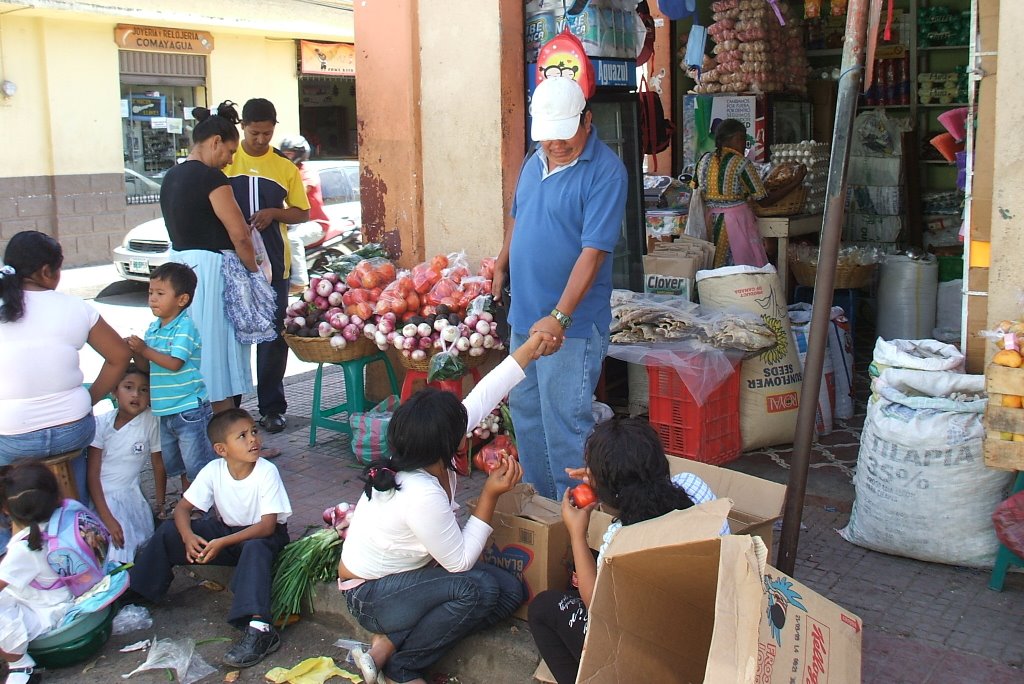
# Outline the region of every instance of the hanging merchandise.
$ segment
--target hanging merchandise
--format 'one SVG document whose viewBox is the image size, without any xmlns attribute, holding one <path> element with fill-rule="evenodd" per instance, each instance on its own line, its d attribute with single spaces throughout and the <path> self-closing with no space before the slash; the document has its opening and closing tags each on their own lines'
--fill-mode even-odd
<svg viewBox="0 0 1024 684">
<path fill-rule="evenodd" d="M 671 20 L 679 20 L 691 17 L 696 18 L 697 14 L 696 4 L 696 0 L 658 0 L 658 5 L 661 13 Z"/>
<path fill-rule="evenodd" d="M 804 0 L 804 15 L 805 19 L 810 19 L 819 18 L 821 15 L 821 8 L 822 0 Z"/>
<path fill-rule="evenodd" d="M 538 84 L 547 78 L 560 77 L 572 78 L 577 81 L 589 101 L 596 91 L 596 80 L 593 66 L 585 51 L 583 44 L 570 30 L 567 24 L 562 31 L 540 48 L 537 64 L 537 80 Z"/>
<path fill-rule="evenodd" d="M 654 54 L 655 40 L 655 24 L 647 0 L 641 0 L 637 5 L 636 9 L 637 21 L 637 38 L 636 43 L 642 46 L 636 56 L 636 64 L 638 68 L 651 60 Z"/>
<path fill-rule="evenodd" d="M 848 0 L 831 0 L 831 14 L 836 17 L 845 15 L 847 12 Z"/>
<path fill-rule="evenodd" d="M 646 77 L 642 77 L 639 90 L 639 106 L 641 141 L 641 152 L 646 155 L 653 155 L 653 161 L 649 172 L 657 174 L 657 153 L 666 150 L 671 143 L 674 126 L 669 120 L 665 118 L 662 102 L 658 94 L 649 88 Z"/>
<path fill-rule="evenodd" d="M 687 42 L 684 62 L 686 68 L 696 70 L 697 74 L 696 79 L 700 83 L 704 63 L 708 28 L 695 24 L 691 26 Z"/>
<path fill-rule="evenodd" d="M 715 44 L 712 50 L 714 57 L 711 67 L 692 91 L 696 93 L 765 93 L 788 92 L 806 94 L 807 57 L 804 49 L 803 22 L 799 16 L 795 16 L 787 3 L 771 4 L 762 0 L 718 0 L 711 4 L 713 24 L 706 31 Z"/>
</svg>

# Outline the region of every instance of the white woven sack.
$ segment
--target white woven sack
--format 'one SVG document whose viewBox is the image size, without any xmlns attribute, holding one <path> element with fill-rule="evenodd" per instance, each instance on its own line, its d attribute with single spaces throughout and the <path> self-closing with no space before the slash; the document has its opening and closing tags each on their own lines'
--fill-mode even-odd
<svg viewBox="0 0 1024 684">
<path fill-rule="evenodd" d="M 839 534 L 854 544 L 882 552 L 928 561 L 976 567 L 992 567 L 998 546 L 991 519 L 992 511 L 1005 498 L 1013 473 L 986 468 L 983 456 L 984 427 L 981 420 L 988 399 L 961 400 L 955 397 L 959 394 L 984 396 L 984 377 L 950 372 L 886 369 L 876 384 L 879 397 L 869 402 L 854 481 L 856 495 L 849 523 Z"/>
<path fill-rule="evenodd" d="M 790 327 L 784 291 L 775 268 L 769 264 L 762 268 L 747 266 L 736 266 L 696 272 L 696 280 L 701 306 L 708 310 L 716 310 L 752 312 L 761 316 L 763 321 L 777 336 L 777 345 L 743 361 L 741 369 L 739 408 L 742 445 L 744 451 L 767 446 L 791 443 L 794 438 L 802 381 L 802 371 Z"/>
</svg>

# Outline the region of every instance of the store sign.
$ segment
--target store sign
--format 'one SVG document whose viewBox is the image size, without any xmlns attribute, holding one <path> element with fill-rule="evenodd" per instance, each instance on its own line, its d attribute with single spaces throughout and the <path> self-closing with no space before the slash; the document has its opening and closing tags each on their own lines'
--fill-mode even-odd
<svg viewBox="0 0 1024 684">
<path fill-rule="evenodd" d="M 598 87 L 624 87 L 635 88 L 637 84 L 636 70 L 636 60 L 623 60 L 591 57 L 591 61 L 593 65 Z"/>
<path fill-rule="evenodd" d="M 320 43 L 302 40 L 300 44 L 301 64 L 301 73 L 307 75 L 355 76 L 355 58 L 354 45 L 343 43 Z"/>
<path fill-rule="evenodd" d="M 186 29 L 118 24 L 115 28 L 115 41 L 119 48 L 132 50 L 189 54 L 208 54 L 213 50 L 214 44 L 213 36 L 209 32 Z"/>
</svg>

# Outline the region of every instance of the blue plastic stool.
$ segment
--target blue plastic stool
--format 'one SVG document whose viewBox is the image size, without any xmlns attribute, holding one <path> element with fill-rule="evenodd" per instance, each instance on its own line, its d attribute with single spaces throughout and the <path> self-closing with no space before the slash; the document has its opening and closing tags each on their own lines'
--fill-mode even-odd
<svg viewBox="0 0 1024 684">
<path fill-rule="evenodd" d="M 332 417 L 342 413 L 350 414 L 367 410 L 364 388 L 364 370 L 369 364 L 379 361 L 384 363 L 393 394 L 399 394 L 399 386 L 392 365 L 384 352 L 380 351 L 370 355 L 334 364 L 341 366 L 344 378 L 346 401 L 331 408 L 322 408 L 321 399 L 323 372 L 323 363 L 318 364 L 315 379 L 312 406 L 309 445 L 315 446 L 318 426 L 351 436 L 351 428 L 347 419 L 343 421 Z"/>
<path fill-rule="evenodd" d="M 992 590 L 999 592 L 1002 591 L 1006 575 L 1010 565 L 1024 566 L 1024 558 L 1019 556 L 1004 545 L 1000 544 L 996 559 L 988 586 Z M 1024 472 L 1019 472 L 1012 490 L 1011 495 L 1024 490 Z"/>
<path fill-rule="evenodd" d="M 842 307 L 845 313 L 850 325 L 851 338 L 856 339 L 855 334 L 855 318 L 857 305 L 858 293 L 858 289 L 834 289 L 833 294 L 832 305 Z M 814 288 L 810 286 L 805 286 L 797 285 L 794 290 L 793 303 L 813 303 Z"/>
</svg>

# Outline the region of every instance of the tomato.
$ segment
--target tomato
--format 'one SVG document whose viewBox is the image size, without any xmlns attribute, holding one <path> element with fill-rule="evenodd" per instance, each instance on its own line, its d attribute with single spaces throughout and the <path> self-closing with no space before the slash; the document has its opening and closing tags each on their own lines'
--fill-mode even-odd
<svg viewBox="0 0 1024 684">
<path fill-rule="evenodd" d="M 396 272 L 394 265 L 390 262 L 386 262 L 378 267 L 378 273 L 385 283 L 395 280 Z"/>
<path fill-rule="evenodd" d="M 381 277 L 376 273 L 372 271 L 361 275 L 361 283 L 362 287 L 368 290 L 371 290 L 381 285 Z"/>
<path fill-rule="evenodd" d="M 349 287 L 353 288 L 357 288 L 361 287 L 361 281 L 360 274 L 355 270 L 351 271 L 346 278 L 346 282 Z"/>
<path fill-rule="evenodd" d="M 373 308 L 369 302 L 361 302 L 355 305 L 355 311 L 357 315 L 365 321 L 369 320 L 373 315 Z"/>
<path fill-rule="evenodd" d="M 430 264 L 430 268 L 438 272 L 439 272 L 449 267 L 449 261 L 446 256 L 442 255 L 437 255 L 431 259 Z"/>
<path fill-rule="evenodd" d="M 596 494 L 593 489 L 589 484 L 583 483 L 573 488 L 570 493 L 570 502 L 577 508 L 585 508 L 598 500 Z"/>
</svg>

